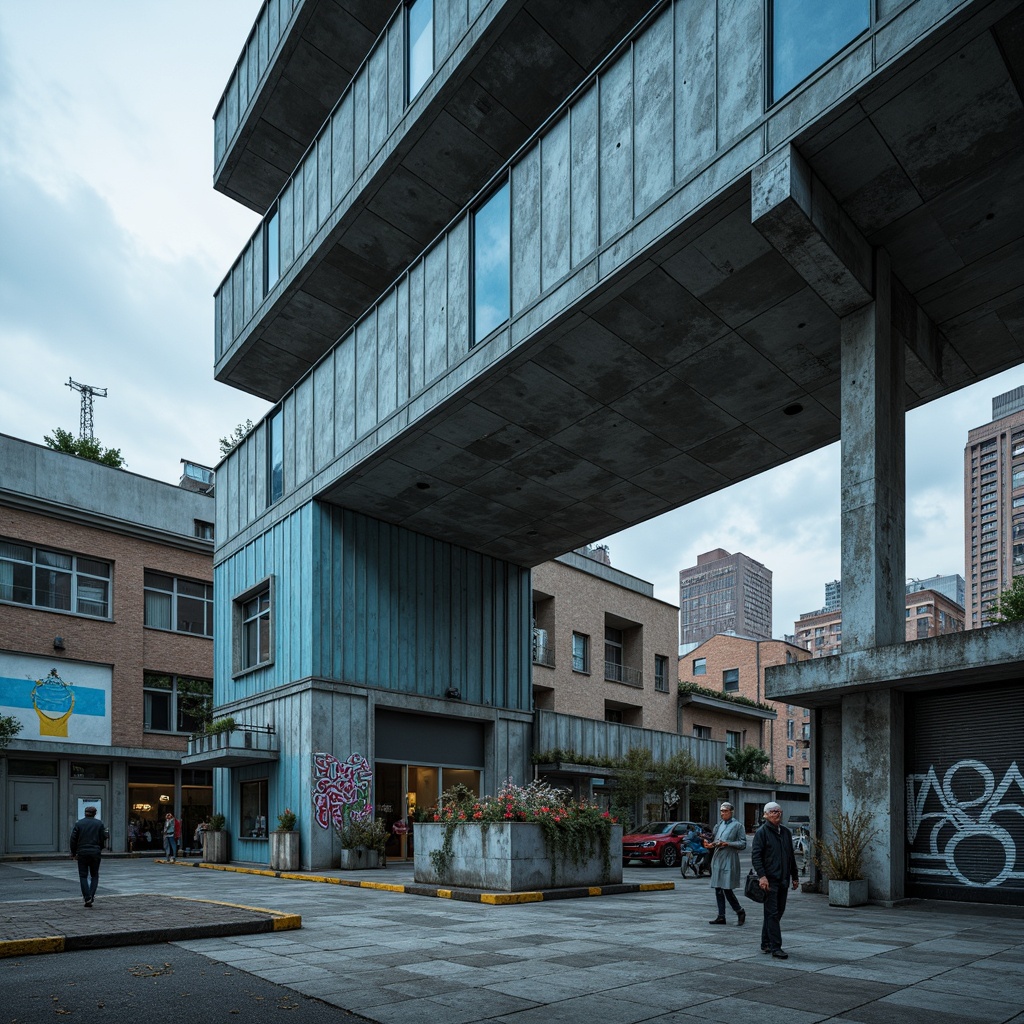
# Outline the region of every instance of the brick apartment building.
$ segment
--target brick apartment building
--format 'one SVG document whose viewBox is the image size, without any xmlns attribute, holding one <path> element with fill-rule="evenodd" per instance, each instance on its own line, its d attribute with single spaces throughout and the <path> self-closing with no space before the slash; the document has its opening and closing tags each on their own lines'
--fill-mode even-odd
<svg viewBox="0 0 1024 1024">
<path fill-rule="evenodd" d="M 965 566 L 970 580 L 970 603 L 967 628 L 972 629 L 990 624 L 991 609 L 995 600 L 1013 584 L 1013 577 L 1024 574 L 1024 385 L 992 399 L 992 421 L 969 431 L 964 457 Z"/>
<path fill-rule="evenodd" d="M 773 666 L 792 664 L 809 659 L 809 653 L 797 645 L 781 640 L 761 640 L 730 634 L 718 634 L 680 658 L 678 675 L 680 682 L 719 692 L 723 695 L 717 699 L 701 693 L 683 693 L 682 728 L 688 735 L 725 740 L 728 748 L 741 749 L 748 745 L 760 747 L 770 756 L 768 772 L 781 782 L 806 786 L 809 781 L 808 747 L 810 738 L 809 713 L 803 708 L 766 699 L 765 670 Z M 755 702 L 756 707 L 729 700 L 738 697 Z"/>
<path fill-rule="evenodd" d="M 683 647 L 703 642 L 718 633 L 734 633 L 758 639 L 770 639 L 772 623 L 772 572 L 761 563 L 740 552 L 734 553 L 719 548 L 698 555 L 696 565 L 681 570 L 679 576 L 680 627 L 679 642 Z"/>
<path fill-rule="evenodd" d="M 534 707 L 539 709 L 672 733 L 677 732 L 677 691 L 675 671 L 677 608 L 654 597 L 652 584 L 575 551 L 532 569 L 533 606 L 532 671 Z"/>
<path fill-rule="evenodd" d="M 0 856 L 66 851 L 71 826 L 87 803 L 95 803 L 111 831 L 111 850 L 126 850 L 129 821 L 152 836 L 137 845 L 159 849 L 159 823 L 168 809 L 182 818 L 187 840 L 201 816 L 211 813 L 212 772 L 180 767 L 188 736 L 212 699 L 212 547 L 214 498 L 0 434 L 0 658 L 0 714 L 17 717 L 23 728 L 0 757 Z"/>
<path fill-rule="evenodd" d="M 905 639 L 911 641 L 963 631 L 965 627 L 965 617 L 963 601 L 964 581 L 959 575 L 939 576 L 925 580 L 911 580 L 906 584 Z M 840 654 L 842 646 L 842 612 L 840 603 L 828 608 L 828 601 L 825 608 L 801 614 L 794 626 L 796 642 L 817 658 Z M 828 587 L 838 587 L 835 582 Z M 953 595 L 960 596 L 958 602 Z"/>
</svg>

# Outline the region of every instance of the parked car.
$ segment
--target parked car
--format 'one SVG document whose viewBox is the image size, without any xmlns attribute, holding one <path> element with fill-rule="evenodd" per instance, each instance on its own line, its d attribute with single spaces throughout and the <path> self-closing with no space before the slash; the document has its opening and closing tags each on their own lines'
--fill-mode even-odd
<svg viewBox="0 0 1024 1024">
<path fill-rule="evenodd" d="M 694 828 L 704 829 L 708 826 L 688 821 L 657 821 L 644 824 L 634 832 L 623 837 L 623 865 L 628 864 L 632 860 L 638 860 L 648 864 L 659 863 L 667 867 L 674 867 L 680 863 L 681 855 L 680 847 L 687 833 Z"/>
</svg>

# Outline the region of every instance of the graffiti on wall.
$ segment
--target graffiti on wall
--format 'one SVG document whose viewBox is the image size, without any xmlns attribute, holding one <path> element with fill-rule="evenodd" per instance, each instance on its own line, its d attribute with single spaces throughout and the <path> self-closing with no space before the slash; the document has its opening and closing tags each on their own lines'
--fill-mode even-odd
<svg viewBox="0 0 1024 1024">
<path fill-rule="evenodd" d="M 373 806 L 370 799 L 372 779 L 372 771 L 368 762 L 361 755 L 354 753 L 343 762 L 327 752 L 315 752 L 312 756 L 313 761 L 312 796 L 316 822 L 323 829 L 342 826 L 352 821 L 362 821 L 373 816 Z"/>
<path fill-rule="evenodd" d="M 925 773 L 907 775 L 907 836 L 910 847 L 909 873 L 923 881 L 938 882 L 955 880 L 964 886 L 997 887 L 1011 880 L 1024 880 L 1024 865 L 1018 866 L 1018 843 L 1024 848 L 1024 778 L 1016 762 L 1012 763 L 998 783 L 994 772 L 983 762 L 975 759 L 962 759 L 948 768 L 940 781 L 933 765 Z"/>
</svg>

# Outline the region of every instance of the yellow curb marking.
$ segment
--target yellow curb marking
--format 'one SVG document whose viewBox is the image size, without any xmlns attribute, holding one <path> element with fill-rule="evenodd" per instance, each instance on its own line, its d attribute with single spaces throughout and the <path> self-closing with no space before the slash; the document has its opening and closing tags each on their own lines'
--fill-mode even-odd
<svg viewBox="0 0 1024 1024">
<path fill-rule="evenodd" d="M 436 896 L 440 898 L 452 899 L 452 890 L 448 889 L 438 889 L 436 892 Z"/>
<path fill-rule="evenodd" d="M 675 889 L 675 883 L 669 882 L 664 882 L 660 883 L 639 883 L 639 890 L 644 892 L 653 891 L 671 891 Z"/>
<path fill-rule="evenodd" d="M 8 958 L 21 956 L 63 952 L 65 940 L 63 936 L 48 936 L 37 938 L 18 940 L 0 940 L 0 958 Z"/>
<path fill-rule="evenodd" d="M 539 892 L 527 892 L 525 893 L 513 893 L 505 894 L 485 893 L 481 895 L 480 902 L 492 905 L 513 905 L 543 901 L 543 894 Z"/>
<path fill-rule="evenodd" d="M 301 916 L 293 913 L 274 910 L 269 908 L 257 907 L 225 901 L 184 897 L 172 897 L 170 898 L 194 902 L 202 902 L 218 906 L 222 906 L 270 915 L 273 920 L 273 931 L 301 928 Z"/>
<path fill-rule="evenodd" d="M 603 891 L 601 887 L 598 886 L 594 887 L 588 887 L 588 894 L 591 896 L 597 896 L 601 895 Z"/>
</svg>

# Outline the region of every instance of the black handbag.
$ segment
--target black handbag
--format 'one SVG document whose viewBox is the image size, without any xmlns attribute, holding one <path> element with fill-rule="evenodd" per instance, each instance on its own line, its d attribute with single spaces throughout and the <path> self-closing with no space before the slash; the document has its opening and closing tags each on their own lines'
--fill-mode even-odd
<svg viewBox="0 0 1024 1024">
<path fill-rule="evenodd" d="M 768 893 L 759 886 L 759 877 L 751 867 L 746 877 L 744 885 L 744 893 L 746 897 L 759 904 L 763 904 L 767 898 Z"/>
</svg>

